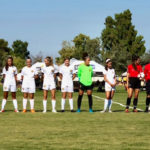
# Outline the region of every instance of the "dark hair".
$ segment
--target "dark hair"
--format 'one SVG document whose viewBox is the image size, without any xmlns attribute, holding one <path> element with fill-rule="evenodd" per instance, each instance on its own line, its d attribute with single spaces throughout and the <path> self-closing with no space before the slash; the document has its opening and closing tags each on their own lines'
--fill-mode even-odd
<svg viewBox="0 0 150 150">
<path fill-rule="evenodd" d="M 47 59 L 49 62 L 52 67 L 53 65 L 53 58 L 49 56 L 48 56 L 44 59 Z"/>
<path fill-rule="evenodd" d="M 82 58 L 85 62 L 86 58 L 90 57 L 89 56 L 87 52 L 85 52 L 86 53 L 83 53 Z"/>
<path fill-rule="evenodd" d="M 9 56 L 6 61 L 5 67 L 6 71 L 8 71 L 9 65 L 8 64 L 8 60 L 11 59 L 12 61 L 12 67 L 13 65 L 13 57 Z"/>
<path fill-rule="evenodd" d="M 64 60 L 64 61 L 69 60 L 70 62 L 70 58 L 68 57 L 67 56 Z"/>
<path fill-rule="evenodd" d="M 31 57 L 27 57 L 26 60 L 29 59 L 32 61 Z"/>
<path fill-rule="evenodd" d="M 111 60 L 112 59 L 107 58 L 106 59 L 106 61 L 108 60 L 107 59 L 108 59 L 110 60 L 107 62 L 106 63 L 105 68 L 105 70 L 108 70 L 108 66 L 107 66 L 109 62 L 111 62 Z"/>
<path fill-rule="evenodd" d="M 136 55 L 132 55 L 132 65 L 135 70 L 137 70 L 137 67 L 135 61 L 137 61 L 140 57 Z"/>
</svg>

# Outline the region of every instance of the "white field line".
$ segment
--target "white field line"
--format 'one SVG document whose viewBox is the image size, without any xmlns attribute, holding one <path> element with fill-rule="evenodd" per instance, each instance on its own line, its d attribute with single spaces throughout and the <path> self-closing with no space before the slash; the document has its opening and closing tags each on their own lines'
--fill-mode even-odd
<svg viewBox="0 0 150 150">
<path fill-rule="evenodd" d="M 124 104 L 118 102 L 112 101 L 112 103 L 119 105 L 123 107 L 126 107 L 126 105 L 122 105 Z M 96 100 L 103 100 L 104 101 L 106 99 L 95 95 L 91 95 L 96 98 L 98 99 Z M 141 111 L 145 111 L 139 108 L 137 108 L 137 110 Z M 133 109 L 133 107 L 128 107 L 131 109 Z"/>
</svg>

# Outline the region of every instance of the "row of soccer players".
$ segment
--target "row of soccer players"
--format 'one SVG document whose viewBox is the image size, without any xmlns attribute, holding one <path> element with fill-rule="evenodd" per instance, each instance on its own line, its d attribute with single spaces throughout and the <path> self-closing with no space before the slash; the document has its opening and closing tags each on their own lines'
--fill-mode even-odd
<svg viewBox="0 0 150 150">
<path fill-rule="evenodd" d="M 147 94 L 146 103 L 146 111 L 147 113 L 150 101 L 150 64 L 146 65 L 144 70 L 144 74 L 143 73 L 142 67 L 140 64 L 140 58 L 136 56 L 132 56 L 132 64 L 128 66 L 127 84 L 128 94 L 125 112 L 129 112 L 129 108 L 131 101 L 132 96 L 134 92 L 134 98 L 133 103 L 134 107 L 133 112 L 137 112 L 138 95 L 140 90 L 140 80 L 144 80 L 144 76 L 145 73 L 146 87 Z M 90 63 L 90 58 L 87 53 L 84 53 L 83 56 L 84 63 L 79 66 L 77 75 L 79 79 L 80 86 L 79 89 L 79 93 L 77 102 L 78 108 L 77 112 L 80 112 L 81 104 L 84 91 L 88 92 L 87 93 L 89 104 L 89 112 L 91 113 L 93 112 L 92 107 L 93 103 L 92 96 L 92 90 L 93 88 L 92 83 L 93 69 Z M 41 68 L 43 80 L 43 112 L 46 113 L 47 109 L 47 99 L 48 91 L 51 91 L 52 105 L 52 112 L 56 113 L 56 102 L 55 93 L 56 89 L 55 80 L 57 69 L 54 67 L 52 57 L 45 57 L 45 65 Z M 35 113 L 34 106 L 34 95 L 36 87 L 35 86 L 35 79 L 38 78 L 38 74 L 36 70 L 32 65 L 32 61 L 30 57 L 26 61 L 26 66 L 23 68 L 21 73 L 22 77 L 23 107 L 23 112 L 26 112 L 27 101 L 28 97 L 30 100 L 30 104 L 31 112 Z M 15 112 L 18 112 L 18 109 L 16 97 L 16 90 L 17 72 L 17 68 L 13 64 L 13 58 L 9 56 L 3 69 L 3 73 L 4 82 L 3 87 L 4 97 L 2 103 L 1 112 L 4 112 L 4 108 L 6 104 L 8 96 L 8 92 L 10 91 L 12 95 L 13 102 L 15 110 Z M 70 109 L 73 113 L 73 81 L 76 76 L 74 70 L 70 64 L 69 59 L 65 59 L 64 64 L 59 70 L 60 77 L 62 81 L 61 84 L 61 90 L 62 94 L 61 107 L 63 113 L 65 109 L 65 105 L 67 94 L 69 98 Z M 106 97 L 104 104 L 104 109 L 101 113 L 106 112 L 107 108 L 110 113 L 111 111 L 112 99 L 114 95 L 115 91 L 115 87 L 117 83 L 116 80 L 115 71 L 112 67 L 112 63 L 111 59 L 107 59 L 105 68 L 103 72 L 104 76 Z"/>
</svg>

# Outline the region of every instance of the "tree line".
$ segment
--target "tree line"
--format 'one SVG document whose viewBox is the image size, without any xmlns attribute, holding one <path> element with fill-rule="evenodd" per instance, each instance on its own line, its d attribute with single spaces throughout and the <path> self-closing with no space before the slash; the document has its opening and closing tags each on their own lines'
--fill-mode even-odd
<svg viewBox="0 0 150 150">
<path fill-rule="evenodd" d="M 92 38 L 90 38 L 90 36 L 80 33 L 80 34 L 74 37 L 72 41 L 63 41 L 61 50 L 59 50 L 59 54 L 60 56 L 56 58 L 56 63 L 61 65 L 66 57 L 71 58 L 82 59 L 82 55 L 85 51 L 86 52 L 88 53 L 92 60 L 94 60 L 99 63 L 104 64 L 105 64 L 106 57 L 107 58 L 111 58 L 114 66 L 117 72 L 117 73 L 121 73 L 125 71 L 126 71 L 127 66 L 131 61 L 131 56 L 134 54 L 141 56 L 141 62 L 143 65 L 149 62 L 150 62 L 150 52 L 146 50 L 145 43 L 144 39 L 142 35 L 138 35 L 138 33 L 135 27 L 132 23 L 132 14 L 130 10 L 126 10 L 122 12 L 114 15 L 114 17 L 108 16 L 105 20 L 105 27 L 102 31 L 100 37 Z M 10 55 L 16 58 L 14 60 L 16 66 L 19 68 L 23 67 L 25 63 L 25 58 L 29 56 L 30 56 L 30 51 L 28 49 L 28 42 L 19 40 L 14 41 L 11 47 L 8 46 L 8 42 L 4 39 L 0 39 L 0 57 L 1 55 L 0 64 L 0 70 L 4 64 L 6 56 Z M 38 56 L 33 56 L 34 62 L 38 61 L 42 61 L 42 55 L 36 55 Z"/>
</svg>

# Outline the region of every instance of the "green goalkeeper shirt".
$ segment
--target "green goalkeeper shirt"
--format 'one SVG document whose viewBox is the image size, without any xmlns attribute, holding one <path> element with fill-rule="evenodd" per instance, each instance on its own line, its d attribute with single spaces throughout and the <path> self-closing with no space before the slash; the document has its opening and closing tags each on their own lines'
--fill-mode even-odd
<svg viewBox="0 0 150 150">
<path fill-rule="evenodd" d="M 79 80 L 83 85 L 87 86 L 91 86 L 92 84 L 93 69 L 91 65 L 87 66 L 83 63 L 84 64 L 81 64 L 78 68 L 78 76 Z"/>
</svg>

